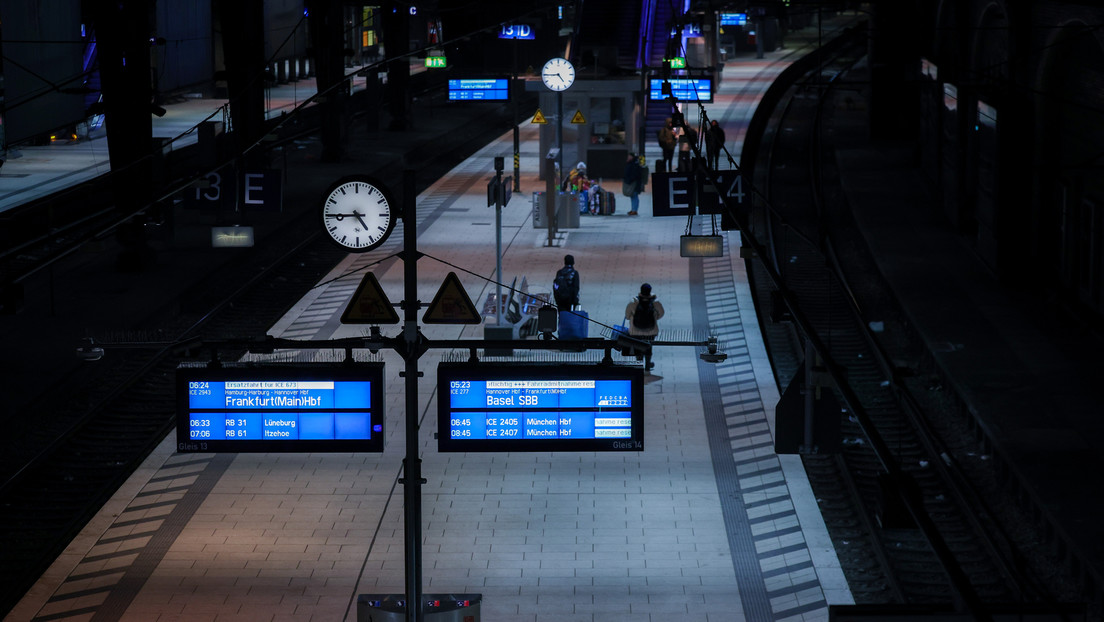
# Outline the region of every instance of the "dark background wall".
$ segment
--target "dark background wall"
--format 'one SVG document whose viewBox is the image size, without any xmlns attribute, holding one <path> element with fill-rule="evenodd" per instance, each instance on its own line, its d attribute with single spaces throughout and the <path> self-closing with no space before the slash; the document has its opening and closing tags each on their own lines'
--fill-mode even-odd
<svg viewBox="0 0 1104 622">
<path fill-rule="evenodd" d="M 81 35 L 81 0 L 3 0 L 0 4 L 0 20 L 4 40 L 2 70 L 5 88 L 4 117 L 7 144 L 13 143 L 72 124 L 84 118 L 84 98 L 79 92 L 65 93 L 60 89 L 79 89 L 82 85 L 82 62 L 84 46 Z"/>
</svg>

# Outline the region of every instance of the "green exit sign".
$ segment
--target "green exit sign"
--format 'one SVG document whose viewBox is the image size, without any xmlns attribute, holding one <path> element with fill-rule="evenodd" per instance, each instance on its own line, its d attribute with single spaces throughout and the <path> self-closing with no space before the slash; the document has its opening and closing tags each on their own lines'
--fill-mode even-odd
<svg viewBox="0 0 1104 622">
<path fill-rule="evenodd" d="M 673 69 L 686 69 L 686 57 L 675 57 L 674 58 L 668 59 L 670 68 Z"/>
<path fill-rule="evenodd" d="M 446 68 L 446 56 L 427 56 L 425 63 L 425 68 Z"/>
</svg>

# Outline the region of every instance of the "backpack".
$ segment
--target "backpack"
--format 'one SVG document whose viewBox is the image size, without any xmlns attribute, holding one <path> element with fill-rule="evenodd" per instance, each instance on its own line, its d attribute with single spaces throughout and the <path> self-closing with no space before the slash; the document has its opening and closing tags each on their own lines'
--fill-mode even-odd
<svg viewBox="0 0 1104 622">
<path fill-rule="evenodd" d="M 562 300 L 573 304 L 578 294 L 578 282 L 574 268 L 566 266 L 558 271 L 554 279 L 553 285 L 554 297 L 557 301 Z"/>
<path fill-rule="evenodd" d="M 656 327 L 656 319 L 655 308 L 653 302 L 654 298 L 648 298 L 643 298 L 638 300 L 632 319 L 633 326 L 639 329 L 646 330 Z"/>
</svg>

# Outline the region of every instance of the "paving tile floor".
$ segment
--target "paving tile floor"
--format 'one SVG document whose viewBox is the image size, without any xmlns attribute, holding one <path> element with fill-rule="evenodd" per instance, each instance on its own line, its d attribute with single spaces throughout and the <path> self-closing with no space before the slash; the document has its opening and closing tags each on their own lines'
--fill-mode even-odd
<svg viewBox="0 0 1104 622">
<path fill-rule="evenodd" d="M 827 605 L 852 602 L 798 458 L 772 452 L 773 405 L 779 399 L 759 332 L 735 233 L 726 235 L 725 257 L 693 260 L 677 256 L 683 222 L 651 217 L 650 190 L 641 197 L 641 216 L 582 216 L 579 229 L 565 231 L 558 247 L 546 247 L 547 234 L 531 225 L 530 193 L 517 193 L 503 213 L 504 281 L 524 274 L 532 287 L 550 282 L 565 253 L 573 253 L 582 276 L 582 302 L 593 320 L 591 337 L 620 322 L 625 305 L 647 280 L 666 308 L 661 336 L 717 334 L 730 358 L 719 366 L 701 362 L 694 347 L 659 347 L 645 387 L 645 451 L 623 453 L 438 453 L 433 437 L 436 407 L 434 368 L 456 353 L 431 350 L 419 361 L 419 438 L 423 463 L 423 589 L 428 593 L 481 593 L 481 619 L 530 621 L 693 620 L 827 620 Z M 356 355 L 386 362 L 386 448 L 381 454 L 174 454 L 174 439 L 167 439 L 10 615 L 8 620 L 355 620 L 357 594 L 404 593 L 404 526 L 400 474 L 405 442 L 402 360 L 387 352 Z M 419 196 L 419 300 L 430 301 L 446 274 L 461 266 L 460 280 L 477 305 L 494 289 L 494 213 L 486 206 L 484 186 L 495 156 L 512 154 L 512 136 L 505 135 L 463 163 Z M 305 339 L 346 338 L 367 329 L 336 322 L 367 265 L 400 249 L 402 224 L 385 245 L 368 255 L 350 256 L 270 330 L 272 335 Z M 736 135 L 754 108 L 755 96 L 785 64 L 790 50 L 728 68 L 711 113 Z M 539 187 L 537 132 L 529 127 L 522 132 L 522 187 Z M 402 264 L 392 258 L 371 269 L 393 301 L 402 297 Z M 429 339 L 482 339 L 483 326 L 429 325 L 421 328 Z M 517 350 L 513 360 L 534 360 L 557 355 Z M 299 353 L 299 357 L 338 356 L 342 353 Z"/>
</svg>

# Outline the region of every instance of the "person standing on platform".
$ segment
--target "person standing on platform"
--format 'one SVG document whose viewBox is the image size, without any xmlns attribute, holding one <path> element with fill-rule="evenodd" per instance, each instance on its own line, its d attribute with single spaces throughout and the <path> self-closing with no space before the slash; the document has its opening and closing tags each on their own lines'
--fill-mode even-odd
<svg viewBox="0 0 1104 622">
<path fill-rule="evenodd" d="M 574 266 L 574 257 L 569 254 L 564 256 L 564 265 L 556 274 L 553 284 L 553 295 L 556 306 L 560 311 L 572 310 L 579 302 L 580 281 L 579 274 Z"/>
<path fill-rule="evenodd" d="M 630 207 L 629 216 L 634 216 L 638 214 L 639 200 L 639 195 L 643 190 L 644 182 L 644 175 L 647 170 L 646 165 L 642 167 L 636 155 L 629 152 L 623 176 L 622 193 L 630 198 Z"/>
<path fill-rule="evenodd" d="M 690 172 L 693 155 L 692 146 L 696 145 L 698 141 L 698 133 L 694 128 L 685 124 L 678 138 L 679 157 L 678 166 L 678 172 Z"/>
<path fill-rule="evenodd" d="M 672 171 L 672 162 L 677 144 L 677 138 L 674 132 L 672 117 L 665 118 L 665 125 L 659 129 L 657 133 L 657 139 L 662 151 L 664 164 L 664 170 L 668 172 Z"/>
<path fill-rule="evenodd" d="M 629 321 L 629 335 L 652 344 L 659 332 L 658 321 L 664 314 L 664 308 L 652 293 L 651 284 L 645 283 L 640 286 L 640 293 L 627 306 L 625 310 L 625 316 Z M 651 351 L 644 355 L 645 369 L 650 371 L 654 368 Z"/>
<path fill-rule="evenodd" d="M 709 127 L 705 133 L 705 139 L 707 154 L 707 162 L 710 169 L 715 171 L 719 169 L 719 158 L 725 142 L 725 134 L 722 128 L 716 120 L 712 120 Z"/>
</svg>

